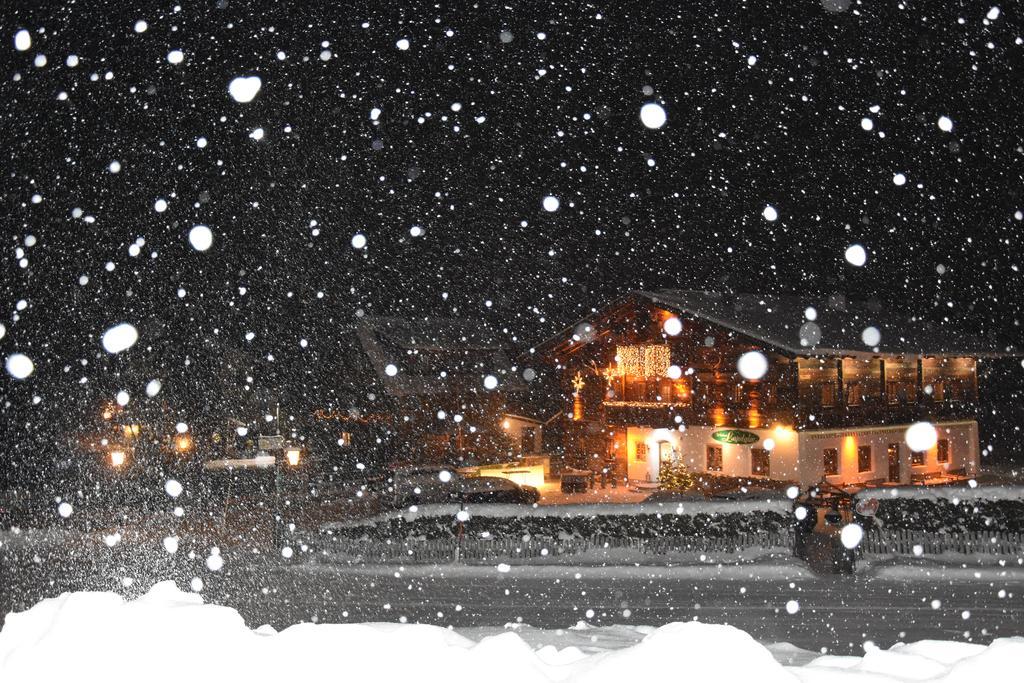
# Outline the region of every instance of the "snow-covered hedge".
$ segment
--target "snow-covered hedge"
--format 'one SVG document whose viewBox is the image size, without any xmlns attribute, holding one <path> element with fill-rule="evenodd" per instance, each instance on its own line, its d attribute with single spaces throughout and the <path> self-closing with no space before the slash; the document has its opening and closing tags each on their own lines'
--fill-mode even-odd
<svg viewBox="0 0 1024 683">
<path fill-rule="evenodd" d="M 638 538 L 666 536 L 703 536 L 721 538 L 739 534 L 779 531 L 789 525 L 792 518 L 787 504 L 761 501 L 725 501 L 659 505 L 597 505 L 528 507 L 509 505 L 490 505 L 468 506 L 461 527 L 465 535 L 519 538 L 525 537 L 559 539 L 572 538 L 588 538 L 595 535 Z M 459 533 L 458 506 L 437 505 L 377 517 L 354 523 L 325 525 L 324 529 L 335 535 L 350 538 L 386 539 L 409 538 L 438 539 L 451 537 Z"/>
<path fill-rule="evenodd" d="M 877 517 L 886 527 L 923 530 L 956 532 L 965 531 L 998 530 L 1013 532 L 1024 532 L 1024 501 L 1003 500 L 997 501 L 974 500 L 960 501 L 918 498 L 896 498 L 880 501 Z"/>
<path fill-rule="evenodd" d="M 885 527 L 940 532 L 999 530 L 1011 532 L 1024 532 L 1024 486 L 942 486 L 938 487 L 910 487 L 881 490 L 871 489 L 860 492 L 858 498 L 878 498 L 880 505 L 876 517 Z"/>
<path fill-rule="evenodd" d="M 958 485 L 943 486 L 920 486 L 885 488 L 881 489 L 875 488 L 865 489 L 857 493 L 856 498 L 876 498 L 882 501 L 897 499 L 964 501 L 1024 501 L 1024 486 L 1006 485 Z"/>
</svg>

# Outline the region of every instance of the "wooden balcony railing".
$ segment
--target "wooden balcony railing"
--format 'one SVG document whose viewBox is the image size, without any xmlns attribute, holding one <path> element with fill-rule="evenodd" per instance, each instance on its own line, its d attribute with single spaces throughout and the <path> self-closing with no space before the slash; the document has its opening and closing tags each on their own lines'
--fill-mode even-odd
<svg viewBox="0 0 1024 683">
<path fill-rule="evenodd" d="M 978 406 L 969 402 L 961 402 L 924 400 L 915 402 L 889 403 L 879 402 L 828 406 L 799 403 L 795 405 L 762 405 L 755 412 L 747 402 L 726 402 L 718 404 L 677 404 L 609 402 L 603 405 L 605 423 L 616 425 L 636 425 L 675 428 L 677 415 L 686 425 L 715 425 L 752 428 L 782 425 L 803 429 L 848 427 L 870 425 L 906 424 L 922 420 L 976 419 Z"/>
</svg>

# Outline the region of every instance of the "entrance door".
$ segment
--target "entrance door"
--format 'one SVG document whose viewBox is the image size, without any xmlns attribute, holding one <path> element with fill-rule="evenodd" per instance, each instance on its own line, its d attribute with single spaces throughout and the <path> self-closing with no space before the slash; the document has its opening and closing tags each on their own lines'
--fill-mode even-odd
<svg viewBox="0 0 1024 683">
<path fill-rule="evenodd" d="M 892 443 L 888 445 L 888 481 L 893 482 L 901 482 L 901 477 L 900 456 L 898 443 Z"/>
</svg>

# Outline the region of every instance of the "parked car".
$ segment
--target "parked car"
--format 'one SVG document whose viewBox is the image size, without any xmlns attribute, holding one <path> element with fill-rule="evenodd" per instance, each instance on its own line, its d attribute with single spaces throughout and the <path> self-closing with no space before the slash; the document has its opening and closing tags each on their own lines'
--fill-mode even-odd
<svg viewBox="0 0 1024 683">
<path fill-rule="evenodd" d="M 519 484 L 506 478 L 483 476 L 484 477 L 463 478 L 460 483 L 462 491 L 462 502 L 471 503 L 507 503 L 531 505 L 537 503 L 540 497 L 539 491 L 535 487 Z"/>
<path fill-rule="evenodd" d="M 467 477 L 455 471 L 439 466 L 408 466 L 395 469 L 391 478 L 391 493 L 396 507 L 407 507 L 411 505 L 438 503 L 496 503 L 533 504 L 539 501 L 539 492 L 536 488 L 518 484 L 502 477 Z"/>
</svg>

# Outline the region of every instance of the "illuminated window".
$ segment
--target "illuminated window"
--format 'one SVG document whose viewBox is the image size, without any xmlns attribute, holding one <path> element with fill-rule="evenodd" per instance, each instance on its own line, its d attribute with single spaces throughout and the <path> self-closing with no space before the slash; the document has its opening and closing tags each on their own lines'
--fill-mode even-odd
<svg viewBox="0 0 1024 683">
<path fill-rule="evenodd" d="M 827 476 L 839 475 L 839 451 L 835 448 L 828 448 L 823 450 L 823 462 L 824 474 Z"/>
<path fill-rule="evenodd" d="M 942 439 L 937 441 L 937 463 L 949 463 L 950 459 L 950 445 L 949 441 L 945 439 Z"/>
<path fill-rule="evenodd" d="M 707 471 L 720 472 L 723 470 L 723 461 L 722 448 L 719 446 L 707 446 L 706 451 L 706 467 Z"/>
<path fill-rule="evenodd" d="M 352 433 L 347 431 L 343 432 L 342 431 L 338 440 L 338 444 L 343 447 L 350 447 L 352 444 Z"/>
<path fill-rule="evenodd" d="M 911 464 L 914 466 L 921 466 L 925 465 L 925 461 L 926 453 L 923 451 L 911 451 Z"/>
<path fill-rule="evenodd" d="M 648 451 L 648 447 L 646 443 L 636 443 L 636 460 L 639 462 L 645 462 L 647 459 Z"/>
<path fill-rule="evenodd" d="M 821 390 L 821 405 L 827 407 L 833 406 L 835 402 L 835 386 L 831 381 L 822 385 Z"/>
<path fill-rule="evenodd" d="M 858 472 L 861 473 L 869 472 L 873 469 L 872 464 L 872 451 L 871 446 L 867 445 L 858 447 Z"/>
<path fill-rule="evenodd" d="M 751 448 L 751 474 L 768 477 L 770 473 L 770 453 L 767 449 L 761 448 Z"/>
</svg>

